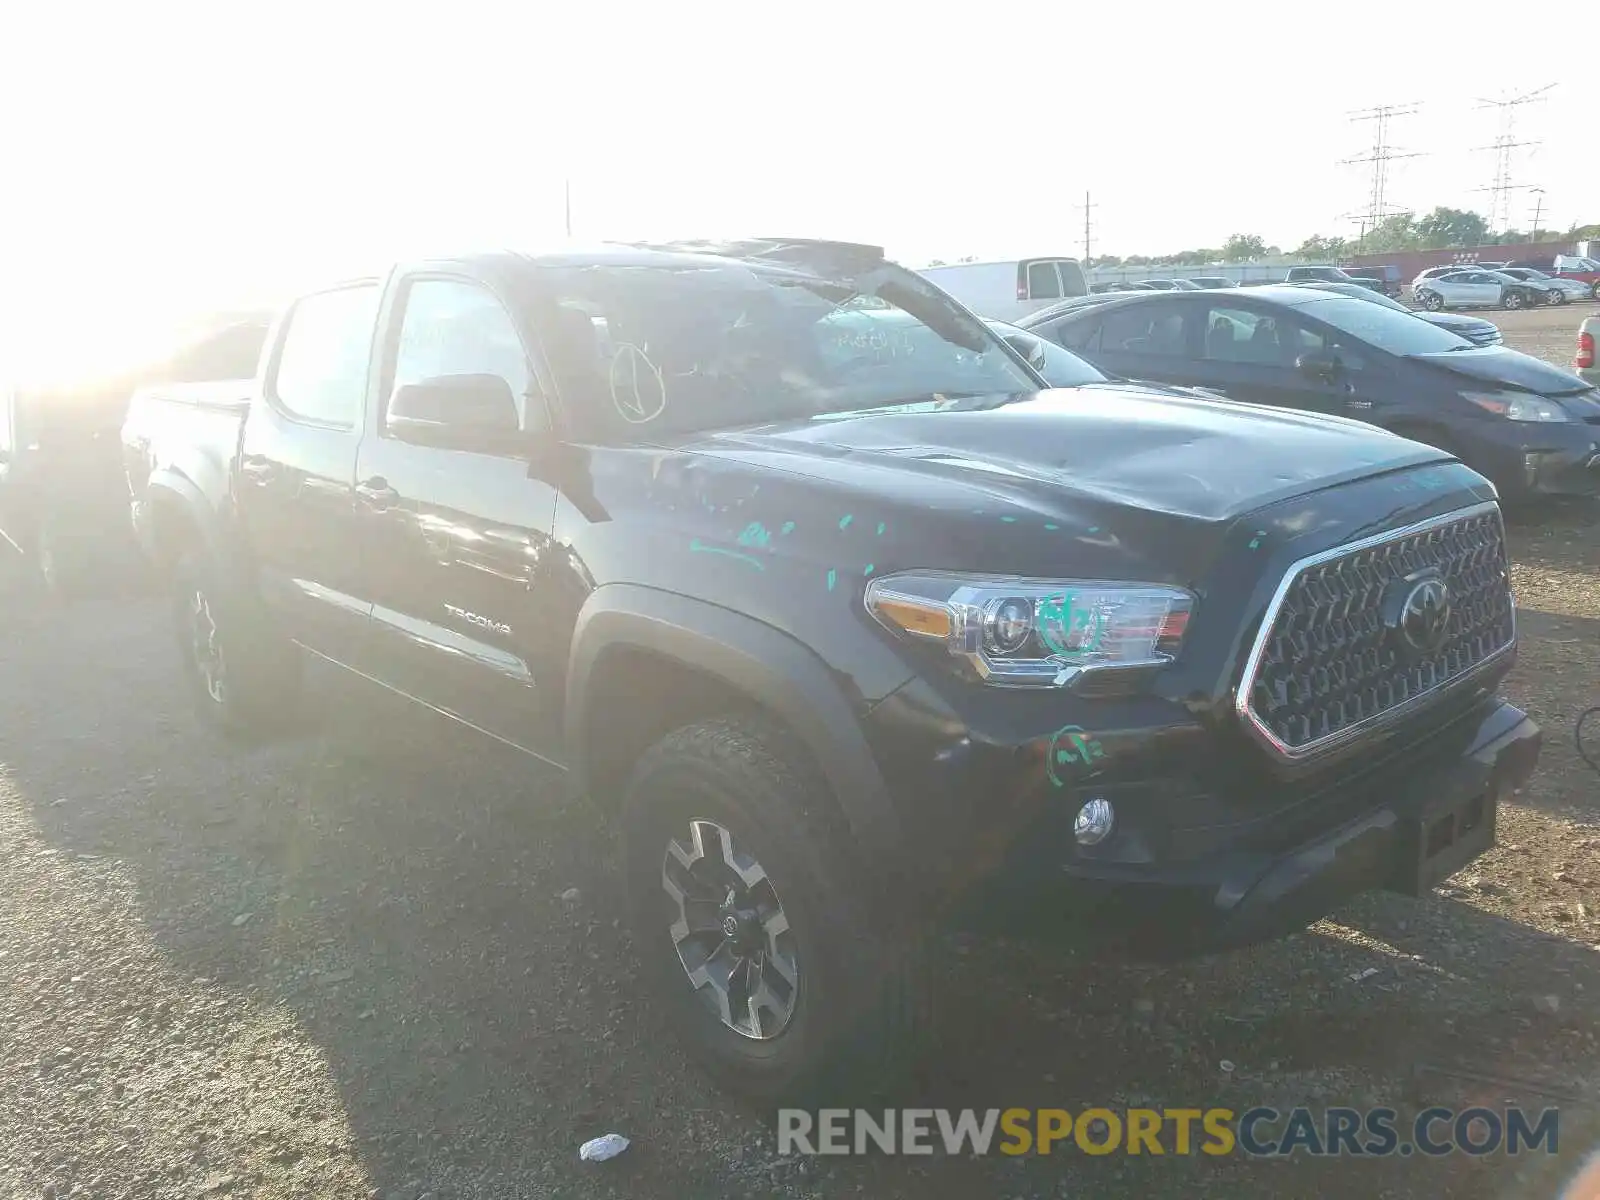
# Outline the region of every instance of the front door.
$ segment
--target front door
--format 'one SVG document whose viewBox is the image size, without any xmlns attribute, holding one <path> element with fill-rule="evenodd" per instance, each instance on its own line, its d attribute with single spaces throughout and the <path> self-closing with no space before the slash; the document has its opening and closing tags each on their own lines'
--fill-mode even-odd
<svg viewBox="0 0 1600 1200">
<path fill-rule="evenodd" d="M 521 749 L 553 759 L 558 745 L 561 669 L 550 661 L 552 639 L 540 616 L 543 583 L 551 571 L 550 536 L 557 491 L 530 468 L 527 446 L 549 426 L 526 346 L 507 308 L 483 283 L 463 277 L 419 273 L 398 281 L 387 305 L 389 337 L 379 411 L 360 449 L 356 472 L 364 570 L 373 601 L 371 673 L 381 682 Z M 469 451 L 414 444 L 393 434 L 383 418 L 396 387 L 449 376 L 495 374 L 509 383 L 525 433 L 499 449 Z"/>
<path fill-rule="evenodd" d="M 295 641 L 342 663 L 356 660 L 366 633 L 368 604 L 362 594 L 353 489 L 357 448 L 361 433 L 380 291 L 377 281 L 367 281 L 309 295 L 297 301 L 278 328 L 262 386 L 262 403 L 253 406 L 245 426 L 237 477 L 238 505 L 261 595 Z"/>
<path fill-rule="evenodd" d="M 1320 326 L 1313 328 L 1286 309 L 1217 302 L 1209 306 L 1206 316 L 1202 356 L 1194 381 L 1243 401 L 1340 416 L 1363 416 L 1356 399 L 1357 383 L 1366 366 L 1366 355 L 1331 338 Z M 1325 372 L 1312 369 L 1318 359 L 1329 364 Z"/>
</svg>

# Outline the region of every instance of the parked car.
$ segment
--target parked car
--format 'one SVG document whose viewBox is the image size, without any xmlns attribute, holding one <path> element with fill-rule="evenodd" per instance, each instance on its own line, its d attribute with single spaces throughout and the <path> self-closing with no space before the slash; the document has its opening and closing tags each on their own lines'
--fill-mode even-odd
<svg viewBox="0 0 1600 1200">
<path fill-rule="evenodd" d="M 183 674 L 205 721 L 255 735 L 295 708 L 302 670 L 385 691 L 517 749 L 613 817 L 641 981 L 699 1061 L 725 1083 L 767 1100 L 820 1093 L 830 1067 L 875 1076 L 913 1042 L 920 946 L 938 914 L 1016 933 L 1068 929 L 1186 952 L 1242 944 L 1301 927 L 1355 890 L 1388 887 L 1419 896 L 1493 845 L 1498 801 L 1526 781 L 1539 752 L 1538 728 L 1494 693 L 1516 650 L 1502 519 L 1486 480 L 1437 450 L 1354 423 L 1103 381 L 1052 391 L 1009 346 L 940 290 L 867 247 L 815 242 L 752 241 L 421 261 L 299 298 L 274 327 L 247 410 L 149 400 L 132 407 L 123 437 L 145 545 L 171 583 Z M 1201 292 L 1148 298 L 1206 304 Z"/>
<path fill-rule="evenodd" d="M 1392 263 L 1376 266 L 1367 267 L 1349 266 L 1341 269 L 1354 280 L 1376 282 L 1383 294 L 1396 298 L 1403 294 L 1403 283 L 1400 268 Z"/>
<path fill-rule="evenodd" d="M 1305 288 L 1281 287 L 1218 295 L 1129 297 L 1048 320 L 1022 323 L 1116 376 L 1210 388 L 1238 400 L 1358 418 L 1446 450 L 1486 476 L 1510 499 L 1600 492 L 1600 400 L 1589 385 L 1571 373 L 1505 347 L 1482 347 L 1385 306 Z"/>
<path fill-rule="evenodd" d="M 204 379 L 223 373 L 252 375 L 265 333 L 265 322 L 244 320 L 206 331 L 171 352 L 97 376 L 14 384 L 0 389 L 0 538 L 26 559 L 30 573 L 48 589 L 62 595 L 112 586 L 137 565 L 137 555 L 128 535 L 128 492 L 117 439 L 134 389 L 155 378 Z"/>
<path fill-rule="evenodd" d="M 1600 334 L 1600 316 L 1587 316 L 1579 328 L 1577 349 L 1574 359 L 1574 368 L 1579 376 L 1588 382 L 1600 386 L 1600 364 L 1597 360 L 1596 341 Z"/>
<path fill-rule="evenodd" d="M 1507 267 L 1493 271 L 1495 275 L 1525 283 L 1544 291 L 1546 303 L 1563 304 L 1575 299 L 1588 299 L 1592 289 L 1580 280 L 1551 276 L 1535 269 Z"/>
<path fill-rule="evenodd" d="M 922 268 L 919 273 L 945 290 L 980 315 L 998 320 L 1011 321 L 1048 306 L 1061 299 L 1085 295 L 1089 290 L 1082 267 L 1077 260 L 1064 257 L 1044 256 L 1030 259 L 956 263 Z"/>
<path fill-rule="evenodd" d="M 1600 300 L 1600 261 L 1584 255 L 1571 255 L 1561 254 L 1542 260 L 1533 259 L 1517 260 L 1509 265 L 1516 267 L 1535 269 L 1555 277 L 1581 282 L 1588 286 L 1591 298 Z"/>
<path fill-rule="evenodd" d="M 1416 311 L 1385 295 L 1355 285 L 1324 282 L 1310 282 L 1302 284 L 1290 285 L 1331 292 L 1354 297 L 1368 302 L 1380 304 L 1392 310 L 1410 315 L 1456 334 L 1479 346 L 1500 344 L 1502 340 L 1501 330 L 1491 322 L 1462 314 L 1438 312 Z"/>
<path fill-rule="evenodd" d="M 1189 280 L 1202 289 L 1212 289 L 1233 288 L 1239 286 L 1237 282 L 1224 276 L 1194 276 Z"/>
<path fill-rule="evenodd" d="M 1290 283 L 1315 281 L 1351 283 L 1381 292 L 1385 290 L 1382 280 L 1355 276 L 1336 266 L 1314 265 L 1310 266 L 1293 266 L 1288 269 L 1285 281 Z"/>
<path fill-rule="evenodd" d="M 1444 308 L 1501 307 L 1514 310 L 1545 303 L 1545 290 L 1532 284 L 1484 270 L 1458 270 L 1423 279 L 1420 275 L 1413 285 L 1414 300 L 1426 310 L 1436 312 Z"/>
</svg>

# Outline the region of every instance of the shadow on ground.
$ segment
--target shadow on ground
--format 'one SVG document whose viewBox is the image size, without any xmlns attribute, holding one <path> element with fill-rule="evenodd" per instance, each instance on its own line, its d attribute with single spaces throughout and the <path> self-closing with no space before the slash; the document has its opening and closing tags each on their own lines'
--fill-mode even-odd
<svg viewBox="0 0 1600 1200">
<path fill-rule="evenodd" d="M 133 879 L 154 942 L 179 971 L 221 982 L 246 1003 L 284 1007 L 329 1061 L 363 1167 L 383 1194 L 704 1196 L 1189 1195 L 1201 1190 L 1240 1196 L 1549 1194 L 1552 1164 L 1531 1159 L 1389 1163 L 1091 1158 L 776 1161 L 769 1122 L 710 1091 L 665 1037 L 636 981 L 632 953 L 619 929 L 608 836 L 588 807 L 563 804 L 553 780 L 502 749 L 387 705 L 360 709 L 323 697 L 324 733 L 261 749 L 220 745 L 197 729 L 180 694 L 159 604 L 87 602 L 61 611 L 12 599 L 0 667 L 1 757 L 46 840 L 64 852 L 110 857 Z M 1506 1084 L 1415 1082 L 1417 1063 L 1516 1080 L 1560 1091 L 1585 1087 L 1574 1066 L 1595 1061 L 1592 1000 L 1600 995 L 1600 954 L 1576 940 L 1534 932 L 1462 902 L 1365 897 L 1331 923 L 1283 943 L 1172 968 L 1089 961 L 1035 946 L 953 941 L 941 987 L 945 1031 L 914 1094 L 919 1103 L 954 1107 L 1365 1104 L 1513 1097 Z M 576 1162 L 578 1142 L 610 1129 L 629 1134 L 636 1146 L 604 1170 Z"/>
</svg>

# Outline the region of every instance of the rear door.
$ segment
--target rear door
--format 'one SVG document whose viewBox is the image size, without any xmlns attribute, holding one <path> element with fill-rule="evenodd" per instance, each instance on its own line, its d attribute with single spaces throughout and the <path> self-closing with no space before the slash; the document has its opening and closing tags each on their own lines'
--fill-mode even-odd
<svg viewBox="0 0 1600 1200">
<path fill-rule="evenodd" d="M 1019 261 L 1017 269 L 1018 299 L 1019 315 L 1039 311 L 1062 299 L 1086 295 L 1088 289 L 1079 263 L 1070 259 L 1042 258 Z"/>
<path fill-rule="evenodd" d="M 362 597 L 353 485 L 357 448 L 361 435 L 380 291 L 378 280 L 363 280 L 305 296 L 291 307 L 275 331 L 258 398 L 246 418 L 237 471 L 238 504 L 262 594 L 291 637 L 310 649 L 344 663 L 358 657 L 366 632 L 369 603 Z"/>
<path fill-rule="evenodd" d="M 1175 383 L 1198 382 L 1191 376 L 1199 353 L 1195 346 L 1186 313 L 1203 311 L 1204 306 L 1180 300 L 1153 297 L 1148 301 L 1132 301 L 1111 306 L 1090 330 L 1078 324 L 1061 326 L 1061 344 L 1085 357 L 1110 374 L 1138 380 Z"/>
<path fill-rule="evenodd" d="M 383 367 L 368 435 L 362 442 L 356 471 L 363 567 L 373 603 L 371 673 L 380 682 L 514 746 L 549 759 L 556 755 L 562 671 L 549 657 L 562 642 L 541 618 L 553 558 L 550 536 L 557 490 L 530 466 L 530 449 L 549 434 L 548 412 L 532 352 L 509 305 L 489 282 L 447 267 L 417 270 L 397 278 L 385 303 Z M 522 433 L 498 444 L 467 450 L 415 443 L 385 420 L 395 391 L 404 385 L 470 374 L 503 378 L 516 401 Z"/>
</svg>

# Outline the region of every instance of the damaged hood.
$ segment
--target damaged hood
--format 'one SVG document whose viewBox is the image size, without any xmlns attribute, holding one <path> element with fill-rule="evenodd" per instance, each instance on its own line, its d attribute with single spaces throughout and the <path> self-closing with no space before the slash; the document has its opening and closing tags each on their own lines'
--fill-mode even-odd
<svg viewBox="0 0 1600 1200">
<path fill-rule="evenodd" d="M 1164 390 L 1109 383 L 1040 393 L 977 406 L 919 411 L 917 406 L 839 415 L 702 436 L 699 448 L 726 453 L 782 453 L 787 470 L 835 473 L 843 466 L 962 482 L 974 487 L 1040 490 L 1212 521 L 1223 520 L 1290 496 L 1381 471 L 1449 457 L 1355 420 L 1295 413 Z"/>
</svg>

